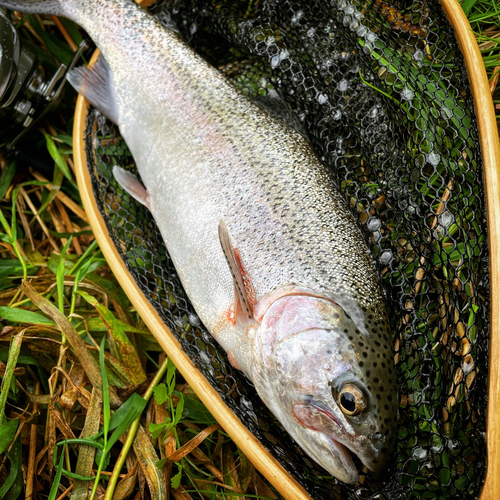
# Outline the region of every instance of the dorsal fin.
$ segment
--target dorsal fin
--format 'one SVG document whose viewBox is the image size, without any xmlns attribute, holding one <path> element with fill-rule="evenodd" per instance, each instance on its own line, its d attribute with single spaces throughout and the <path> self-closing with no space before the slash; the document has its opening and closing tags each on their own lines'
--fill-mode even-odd
<svg viewBox="0 0 500 500">
<path fill-rule="evenodd" d="M 247 317 L 251 319 L 252 317 L 250 301 L 247 296 L 245 285 L 240 266 L 236 257 L 229 235 L 227 227 L 222 219 L 219 224 L 219 238 L 222 249 L 225 256 L 231 272 L 235 286 L 235 290 L 240 307 L 241 310 L 246 312 Z"/>
<path fill-rule="evenodd" d="M 115 97 L 113 92 L 112 73 L 110 68 L 101 54 L 94 65 L 90 67 L 81 66 L 68 72 L 67 81 L 81 94 L 100 112 L 116 124 L 118 124 L 118 109 Z"/>
</svg>

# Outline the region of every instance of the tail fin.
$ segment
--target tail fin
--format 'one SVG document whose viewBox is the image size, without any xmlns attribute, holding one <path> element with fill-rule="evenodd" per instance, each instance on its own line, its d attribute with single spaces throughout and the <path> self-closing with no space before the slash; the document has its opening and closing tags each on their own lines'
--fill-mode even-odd
<svg viewBox="0 0 500 500">
<path fill-rule="evenodd" d="M 26 13 L 43 14 L 48 14 L 68 17 L 68 11 L 63 7 L 73 3 L 71 0 L 0 0 L 0 7 L 4 7 L 13 10 Z"/>
</svg>

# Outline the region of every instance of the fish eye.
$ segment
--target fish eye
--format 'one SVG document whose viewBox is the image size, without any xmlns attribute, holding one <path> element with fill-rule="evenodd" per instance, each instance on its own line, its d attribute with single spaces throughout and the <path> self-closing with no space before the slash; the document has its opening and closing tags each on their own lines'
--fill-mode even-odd
<svg viewBox="0 0 500 500">
<path fill-rule="evenodd" d="M 348 416 L 353 416 L 358 414 L 365 410 L 367 406 L 367 402 L 366 398 L 363 393 L 359 388 L 352 384 L 345 384 L 342 388 L 338 395 L 338 403 L 343 413 Z"/>
</svg>

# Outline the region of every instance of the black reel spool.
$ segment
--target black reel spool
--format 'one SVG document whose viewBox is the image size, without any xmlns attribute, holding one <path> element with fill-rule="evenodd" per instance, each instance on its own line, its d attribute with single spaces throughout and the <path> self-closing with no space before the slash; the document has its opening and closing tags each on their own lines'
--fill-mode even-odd
<svg viewBox="0 0 500 500">
<path fill-rule="evenodd" d="M 397 449 L 387 469 L 377 474 L 368 472 L 355 457 L 361 481 L 356 485 L 346 485 L 329 476 L 303 453 L 265 407 L 246 378 L 228 363 L 227 357 L 200 322 L 181 285 L 151 214 L 118 186 L 111 171 L 116 163 L 136 173 L 134 162 L 116 126 L 92 109 L 87 116 L 86 152 L 95 198 L 113 241 L 133 278 L 179 341 L 184 350 L 229 407 L 304 488 L 314 500 L 478 499 L 486 468 L 485 438 L 488 364 L 489 306 L 488 258 L 482 166 L 475 116 L 463 59 L 451 28 L 437 0 L 328 0 L 159 0 L 150 10 L 169 29 L 175 24 L 183 39 L 252 98 L 270 97 L 275 90 L 294 112 L 326 166 L 334 173 L 340 190 L 364 234 L 379 271 L 387 300 L 400 393 Z"/>
<path fill-rule="evenodd" d="M 0 107 L 3 111 L 3 119 L 14 128 L 16 134 L 6 149 L 11 150 L 23 135 L 43 116 L 59 104 L 66 79 L 67 72 L 73 68 L 84 50 L 88 49 L 88 42 L 84 40 L 75 54 L 69 66 L 61 64 L 49 80 L 45 78 L 43 69 L 39 66 L 37 56 L 33 50 L 22 43 L 18 32 L 6 11 L 0 8 Z"/>
</svg>

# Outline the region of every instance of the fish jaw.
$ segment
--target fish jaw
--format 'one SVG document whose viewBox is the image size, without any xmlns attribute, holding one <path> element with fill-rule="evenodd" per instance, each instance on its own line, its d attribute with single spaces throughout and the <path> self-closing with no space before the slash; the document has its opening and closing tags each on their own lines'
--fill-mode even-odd
<svg viewBox="0 0 500 500">
<path fill-rule="evenodd" d="M 378 472 L 385 466 L 386 460 L 390 455 L 380 453 L 384 442 L 382 435 L 373 430 L 373 421 L 369 423 L 360 429 L 355 429 L 353 425 L 344 419 L 333 416 L 325 405 L 305 399 L 305 403 L 298 403 L 293 405 L 292 412 L 294 418 L 301 427 L 315 431 L 319 435 L 316 439 L 328 442 L 332 451 L 332 457 L 324 454 L 319 461 L 324 468 L 343 481 L 351 483 L 356 482 L 358 474 L 350 453 L 356 455 L 371 472 Z M 339 471 L 352 479 L 352 482 L 340 478 Z M 363 434 L 363 428 L 367 434 Z M 368 421 L 373 420 L 367 417 Z"/>
<path fill-rule="evenodd" d="M 316 445 L 310 455 L 330 473 L 342 481 L 349 484 L 356 484 L 359 480 L 359 474 L 350 454 L 345 445 L 333 436 L 315 429 L 310 417 L 319 410 L 312 407 L 306 408 L 305 404 L 294 404 L 292 411 L 293 416 L 299 425 L 305 429 L 311 432 L 310 437 Z"/>
<path fill-rule="evenodd" d="M 260 396 L 290 434 L 311 457 L 329 472 L 342 481 L 351 484 L 358 481 L 358 473 L 349 452 L 356 454 L 363 464 L 373 471 L 381 470 L 391 455 L 395 440 L 396 427 L 393 416 L 397 413 L 397 397 L 395 393 L 391 396 L 392 403 L 390 407 L 372 391 L 373 381 L 357 345 L 361 343 L 368 349 L 378 347 L 375 336 L 371 339 L 365 336 L 346 312 L 331 300 L 312 293 L 307 295 L 296 294 L 280 296 L 273 301 L 268 300 L 269 308 L 261 314 L 261 323 L 255 340 L 252 370 L 252 379 Z M 364 401 L 363 411 L 355 415 L 347 415 L 340 405 L 340 394 L 347 387 L 355 386 Z M 387 385 L 387 391 L 395 392 L 398 388 Z M 378 371 L 375 382 L 383 382 Z"/>
</svg>

